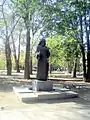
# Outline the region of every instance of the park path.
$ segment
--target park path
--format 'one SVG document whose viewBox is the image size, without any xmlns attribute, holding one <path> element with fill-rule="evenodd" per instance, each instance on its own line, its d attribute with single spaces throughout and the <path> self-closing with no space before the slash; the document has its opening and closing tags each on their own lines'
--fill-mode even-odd
<svg viewBox="0 0 90 120">
<path fill-rule="evenodd" d="M 75 99 L 77 98 L 73 99 L 66 100 L 54 101 L 47 101 L 43 103 L 39 103 L 33 104 L 30 106 L 32 107 L 19 109 L 7 110 L 1 110 L 0 113 L 0 120 L 89 120 L 90 118 L 90 104 L 87 104 L 89 103 L 84 101 L 80 98 Z"/>
<path fill-rule="evenodd" d="M 80 93 L 80 98 L 68 99 L 64 100 L 50 101 L 45 101 L 42 103 L 36 103 L 32 104 L 28 103 L 23 103 L 18 100 L 12 91 L 12 87 L 14 84 L 12 80 L 13 80 L 13 76 L 15 81 L 16 78 L 16 81 L 18 77 L 20 77 L 22 81 L 23 76 L 22 72 L 20 76 L 20 74 L 15 74 L 10 77 L 11 76 L 6 76 L 4 75 L 0 76 L 1 78 L 5 77 L 9 79 L 0 79 L 2 80 L 0 86 L 0 120 L 34 120 L 89 120 L 90 118 L 90 85 L 86 86 L 87 88 L 88 86 L 88 92 L 87 90 L 86 88 L 83 88 L 81 89 L 85 91 Z M 16 83 L 15 84 L 16 86 Z"/>
<path fill-rule="evenodd" d="M 71 75 L 72 74 L 67 75 L 69 74 L 56 73 L 52 73 L 54 74 L 51 74 L 51 78 L 49 75 L 48 79 L 50 80 L 61 81 L 83 81 L 83 77 L 82 76 L 78 76 L 75 78 L 70 77 Z M 0 73 L 0 78 L 3 79 L 24 79 L 24 72 L 23 71 L 20 73 L 12 73 L 12 75 L 10 76 L 5 74 L 7 73 L 3 72 L 5 73 Z M 36 73 L 32 74 L 34 75 L 30 75 L 30 79 L 36 79 Z M 52 78 L 52 76 L 53 76 L 53 77 Z"/>
</svg>

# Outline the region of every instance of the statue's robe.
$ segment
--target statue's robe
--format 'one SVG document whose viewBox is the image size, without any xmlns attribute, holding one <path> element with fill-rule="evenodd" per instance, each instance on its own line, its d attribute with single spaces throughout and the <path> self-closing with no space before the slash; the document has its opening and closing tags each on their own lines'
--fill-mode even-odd
<svg viewBox="0 0 90 120">
<path fill-rule="evenodd" d="M 37 79 L 42 81 L 46 81 L 48 77 L 49 64 L 48 59 L 50 55 L 49 49 L 45 46 L 46 47 L 43 47 L 39 45 L 38 44 L 37 51 L 37 57 L 38 61 L 37 66 Z"/>
</svg>

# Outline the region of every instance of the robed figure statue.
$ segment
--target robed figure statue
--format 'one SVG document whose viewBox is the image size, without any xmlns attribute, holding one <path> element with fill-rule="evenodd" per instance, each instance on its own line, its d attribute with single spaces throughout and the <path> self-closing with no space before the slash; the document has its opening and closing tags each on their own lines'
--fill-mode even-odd
<svg viewBox="0 0 90 120">
<path fill-rule="evenodd" d="M 36 50 L 37 56 L 37 61 L 38 59 L 37 66 L 37 79 L 42 81 L 46 81 L 48 77 L 49 64 L 49 60 L 50 54 L 49 50 L 46 46 L 46 40 L 44 39 L 42 39 L 39 43 L 37 47 L 37 52 Z"/>
</svg>

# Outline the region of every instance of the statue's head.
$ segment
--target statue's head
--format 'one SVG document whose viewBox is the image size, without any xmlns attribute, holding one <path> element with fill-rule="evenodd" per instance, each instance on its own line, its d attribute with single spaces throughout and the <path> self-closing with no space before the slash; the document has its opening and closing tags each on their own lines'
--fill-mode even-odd
<svg viewBox="0 0 90 120">
<path fill-rule="evenodd" d="M 43 48 L 46 44 L 46 41 L 43 37 L 42 39 L 39 43 L 38 45 L 42 46 Z"/>
</svg>

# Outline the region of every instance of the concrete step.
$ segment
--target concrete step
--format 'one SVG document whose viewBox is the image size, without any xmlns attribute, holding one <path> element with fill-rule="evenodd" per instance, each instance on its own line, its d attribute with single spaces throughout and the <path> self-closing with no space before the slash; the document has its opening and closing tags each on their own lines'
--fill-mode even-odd
<svg viewBox="0 0 90 120">
<path fill-rule="evenodd" d="M 54 100 L 59 99 L 64 99 L 69 98 L 78 97 L 78 93 L 71 91 L 67 90 L 66 92 L 66 88 L 64 92 L 64 90 L 62 91 L 59 90 L 61 89 L 58 89 L 55 91 L 56 90 L 52 91 L 36 91 L 36 92 L 32 90 L 29 90 L 29 89 L 25 87 L 26 88 L 22 87 L 13 87 L 13 89 L 15 93 L 18 97 L 20 100 L 20 101 L 25 102 L 29 102 L 27 101 L 32 102 L 39 102 L 41 100 L 52 100 L 56 99 Z"/>
</svg>

